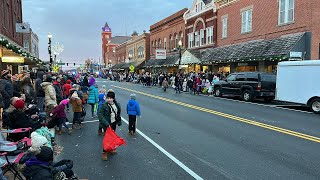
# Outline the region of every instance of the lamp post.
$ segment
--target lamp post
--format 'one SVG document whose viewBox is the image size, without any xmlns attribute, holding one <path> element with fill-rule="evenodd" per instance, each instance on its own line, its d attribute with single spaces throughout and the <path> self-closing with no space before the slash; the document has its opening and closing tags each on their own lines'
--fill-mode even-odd
<svg viewBox="0 0 320 180">
<path fill-rule="evenodd" d="M 179 71 L 181 71 L 181 60 L 182 56 L 181 52 L 182 48 L 182 42 L 180 39 L 178 43 L 179 49 Z"/>
<path fill-rule="evenodd" d="M 52 58 L 51 43 L 52 35 L 49 31 L 48 36 L 48 51 L 50 59 L 50 71 L 52 71 L 53 59 Z"/>
</svg>

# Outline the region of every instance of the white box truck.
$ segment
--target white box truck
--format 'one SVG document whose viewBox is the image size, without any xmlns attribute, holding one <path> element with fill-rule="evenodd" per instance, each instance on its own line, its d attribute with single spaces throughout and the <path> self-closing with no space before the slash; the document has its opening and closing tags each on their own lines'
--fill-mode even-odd
<svg viewBox="0 0 320 180">
<path fill-rule="evenodd" d="M 318 76 L 320 73 L 320 60 L 306 60 L 302 61 L 293 61 L 279 62 L 277 70 L 276 93 L 276 100 L 288 102 L 305 105 L 309 106 L 314 113 L 320 113 L 320 79 Z"/>
</svg>

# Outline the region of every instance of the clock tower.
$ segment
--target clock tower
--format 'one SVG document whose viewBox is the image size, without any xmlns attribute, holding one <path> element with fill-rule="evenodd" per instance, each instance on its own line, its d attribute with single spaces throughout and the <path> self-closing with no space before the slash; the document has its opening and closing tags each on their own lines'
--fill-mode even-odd
<svg viewBox="0 0 320 180">
<path fill-rule="evenodd" d="M 111 65 L 110 60 L 111 60 L 108 54 L 114 50 L 110 47 L 110 45 L 112 37 L 112 33 L 111 29 L 108 24 L 107 21 L 104 26 L 103 28 L 102 26 L 102 34 L 101 32 L 102 38 L 102 56 L 103 62 L 107 67 L 110 63 Z"/>
</svg>

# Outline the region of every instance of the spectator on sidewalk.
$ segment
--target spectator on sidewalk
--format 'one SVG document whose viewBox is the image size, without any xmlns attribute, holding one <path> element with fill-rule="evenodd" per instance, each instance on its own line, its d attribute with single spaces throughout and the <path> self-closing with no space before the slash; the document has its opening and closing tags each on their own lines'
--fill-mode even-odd
<svg viewBox="0 0 320 180">
<path fill-rule="evenodd" d="M 89 97 L 87 102 L 91 105 L 91 108 L 92 118 L 95 118 L 94 111 L 95 106 L 99 101 L 99 97 L 98 99 L 99 93 L 98 95 L 98 90 L 95 86 L 95 79 L 92 77 L 90 80 L 89 85 L 90 83 L 89 93 Z"/>
<path fill-rule="evenodd" d="M 31 81 L 30 77 L 25 77 L 22 81 L 21 86 L 22 84 L 22 94 L 25 94 L 26 99 L 25 100 L 26 106 L 28 106 L 30 104 L 35 104 L 36 102 L 36 96 L 35 92 L 31 83 Z"/>
<path fill-rule="evenodd" d="M 132 136 L 132 135 L 136 135 L 136 119 L 138 115 L 141 119 L 141 113 L 139 104 L 136 100 L 136 94 L 131 94 L 130 97 L 131 99 L 129 101 L 127 105 L 127 113 L 129 117 L 129 121 L 128 134 Z"/>
<path fill-rule="evenodd" d="M 61 84 L 61 78 L 59 77 L 53 77 L 54 83 L 53 81 L 53 86 L 55 90 L 56 94 L 56 95 L 57 104 L 61 104 L 60 103 L 63 99 L 63 93 L 62 88 L 60 82 Z"/>
<path fill-rule="evenodd" d="M 77 92 L 74 92 L 71 97 L 70 99 L 70 103 L 71 103 L 74 114 L 73 118 L 73 122 L 72 129 L 81 129 L 81 120 L 82 106 L 82 102 L 80 98 L 79 97 Z"/>
<path fill-rule="evenodd" d="M 1 74 L 0 85 L 0 90 L 1 96 L 3 103 L 3 108 L 6 109 L 8 108 L 10 104 L 10 100 L 13 96 L 13 87 L 11 81 L 11 75 L 9 70 L 3 70 Z"/>
<path fill-rule="evenodd" d="M 37 98 L 37 106 L 40 110 L 40 112 L 44 112 L 44 104 L 45 94 L 43 89 L 41 85 L 43 83 L 44 73 L 43 71 L 38 71 L 37 74 L 37 79 L 35 81 L 35 91 Z"/>
<path fill-rule="evenodd" d="M 50 114 L 53 110 L 56 105 L 57 107 L 56 93 L 52 83 L 50 82 L 52 81 L 51 77 L 46 77 L 46 82 L 43 82 L 41 85 L 42 89 L 43 88 L 45 95 L 45 108 L 47 121 L 51 120 L 50 119 Z"/>
<path fill-rule="evenodd" d="M 62 133 L 62 125 L 67 129 L 69 134 L 71 134 L 72 131 L 71 128 L 70 129 L 66 123 L 67 119 L 67 117 L 65 112 L 65 108 L 68 103 L 69 103 L 69 99 L 66 99 L 62 100 L 58 106 L 54 109 L 51 115 L 56 115 L 56 117 L 58 121 L 58 131 L 57 131 L 60 136 Z"/>
<path fill-rule="evenodd" d="M 70 90 L 72 89 L 71 82 L 71 80 L 67 80 L 65 84 L 63 85 L 64 93 L 64 99 L 65 99 L 69 98 L 70 94 Z M 69 103 L 65 106 L 67 106 L 67 112 L 69 112 Z"/>
</svg>

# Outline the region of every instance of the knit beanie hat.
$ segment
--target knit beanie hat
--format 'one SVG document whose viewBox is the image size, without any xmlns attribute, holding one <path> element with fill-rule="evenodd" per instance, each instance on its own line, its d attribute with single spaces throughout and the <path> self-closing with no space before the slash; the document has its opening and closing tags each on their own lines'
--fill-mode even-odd
<svg viewBox="0 0 320 180">
<path fill-rule="evenodd" d="M 67 105 L 69 101 L 69 99 L 65 99 L 61 101 L 62 104 Z"/>
<path fill-rule="evenodd" d="M 110 89 L 109 91 L 108 89 L 107 96 L 108 97 L 114 99 L 115 99 L 115 95 L 114 91 Z"/>
<path fill-rule="evenodd" d="M 136 98 L 136 94 L 131 94 L 130 97 L 131 99 L 135 100 Z"/>
<path fill-rule="evenodd" d="M 45 162 L 49 162 L 53 161 L 53 153 L 52 149 L 46 146 L 42 146 L 41 149 L 40 153 L 36 155 L 36 158 L 41 161 Z"/>
<path fill-rule="evenodd" d="M 14 106 L 16 109 L 23 109 L 25 105 L 24 102 L 25 101 L 23 101 L 19 99 L 20 100 L 15 101 Z"/>
<path fill-rule="evenodd" d="M 79 97 L 77 92 L 76 91 L 72 94 L 72 98 L 78 98 Z"/>
</svg>

